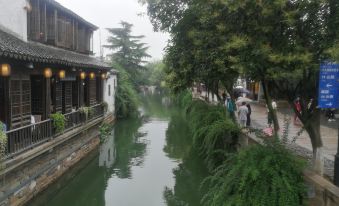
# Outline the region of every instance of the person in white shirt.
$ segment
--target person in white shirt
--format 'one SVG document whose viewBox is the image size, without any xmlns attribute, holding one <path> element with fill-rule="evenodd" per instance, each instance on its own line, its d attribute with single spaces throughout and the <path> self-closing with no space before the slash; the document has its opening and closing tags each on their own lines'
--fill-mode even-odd
<svg viewBox="0 0 339 206">
<path fill-rule="evenodd" d="M 268 126 L 271 127 L 273 123 L 273 115 L 269 110 L 266 104 L 267 109 L 268 121 Z M 272 108 L 275 112 L 277 108 L 277 104 L 273 98 L 271 104 L 272 106 Z"/>
<path fill-rule="evenodd" d="M 246 102 L 242 102 L 242 106 L 239 107 L 238 113 L 240 125 L 243 127 L 246 127 L 247 119 L 247 115 L 249 112 L 249 111 L 246 105 Z"/>
</svg>

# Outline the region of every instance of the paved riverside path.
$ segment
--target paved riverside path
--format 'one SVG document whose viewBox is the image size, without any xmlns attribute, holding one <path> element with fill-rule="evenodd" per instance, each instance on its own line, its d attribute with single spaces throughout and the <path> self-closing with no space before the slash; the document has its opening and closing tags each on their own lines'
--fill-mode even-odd
<svg viewBox="0 0 339 206">
<path fill-rule="evenodd" d="M 321 120 L 321 126 L 320 130 L 323 142 L 324 168 L 324 175 L 330 178 L 333 178 L 334 162 L 334 157 L 336 153 L 337 149 L 338 133 L 338 120 L 335 122 L 327 122 L 326 117 L 322 113 Z M 306 131 L 303 131 L 303 133 L 297 137 L 295 143 L 291 142 L 288 145 L 288 148 L 298 155 L 304 157 L 311 163 L 312 158 L 313 156 L 312 151 L 312 147 L 310 139 Z M 294 114 L 291 109 L 279 107 L 279 102 L 277 112 L 280 129 L 282 133 L 284 125 L 284 121 L 286 118 L 289 119 L 289 123 L 288 136 L 289 140 L 291 141 L 296 137 L 298 132 L 301 131 L 301 126 L 295 125 L 294 122 Z M 267 127 L 267 111 L 265 106 L 256 102 L 251 103 L 252 113 L 251 117 L 252 127 L 258 129 L 263 129 Z M 193 95 L 198 98 L 203 99 L 207 96 L 205 92 L 198 94 L 194 92 Z M 217 104 L 217 99 L 210 96 L 209 101 Z"/>
<path fill-rule="evenodd" d="M 323 142 L 323 148 L 324 156 L 328 159 L 334 161 L 334 155 L 336 154 L 337 148 L 338 134 L 338 130 L 336 126 L 338 122 L 328 122 L 322 117 L 321 124 L 321 134 Z M 284 125 L 284 119 L 289 119 L 289 139 L 292 140 L 297 134 L 301 130 L 301 126 L 295 125 L 293 121 L 294 121 L 294 116 L 292 112 L 286 111 L 288 109 L 280 109 L 278 104 L 278 112 L 277 112 L 280 129 L 282 132 Z M 263 128 L 267 127 L 267 114 L 266 109 L 262 104 L 252 103 L 252 113 L 251 117 L 252 121 L 252 126 L 256 128 Z M 312 147 L 310 139 L 306 131 L 304 131 L 301 135 L 297 137 L 296 144 L 308 150 L 312 151 Z"/>
</svg>

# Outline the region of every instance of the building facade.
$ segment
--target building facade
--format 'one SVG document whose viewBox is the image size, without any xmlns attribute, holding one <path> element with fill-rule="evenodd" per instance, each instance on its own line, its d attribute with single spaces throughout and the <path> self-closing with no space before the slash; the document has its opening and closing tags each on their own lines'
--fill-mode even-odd
<svg viewBox="0 0 339 206">
<path fill-rule="evenodd" d="M 104 84 L 104 102 L 108 103 L 107 104 L 107 110 L 110 114 L 111 113 L 115 114 L 115 95 L 117 84 L 117 73 L 114 71 L 109 71 L 106 80 Z"/>
<path fill-rule="evenodd" d="M 103 92 L 107 74 L 111 69 L 108 65 L 90 56 L 92 52 L 92 36 L 97 27 L 83 19 L 71 11 L 52 0 L 18 0 L 14 1 L 0 0 L 0 5 L 3 11 L 0 15 L 0 63 L 1 67 L 0 78 L 0 119 L 6 126 L 8 130 L 22 127 L 31 123 L 31 116 L 35 116 L 35 122 L 48 119 L 50 114 L 58 112 L 66 114 L 84 106 L 93 106 L 103 101 Z"/>
<path fill-rule="evenodd" d="M 22 205 L 30 199 L 91 151 L 99 144 L 98 127 L 103 121 L 110 122 L 114 120 L 114 98 L 117 81 L 116 72 L 110 66 L 99 59 L 93 57 L 93 32 L 99 28 L 53 0 L 0 0 L 0 62 L 0 123 L 5 126 L 7 141 L 5 156 L 1 156 L 0 185 L 0 205 Z M 62 132 L 58 131 L 50 115 L 55 113 L 63 114 L 65 126 Z M 105 112 L 105 100 L 108 112 Z"/>
</svg>

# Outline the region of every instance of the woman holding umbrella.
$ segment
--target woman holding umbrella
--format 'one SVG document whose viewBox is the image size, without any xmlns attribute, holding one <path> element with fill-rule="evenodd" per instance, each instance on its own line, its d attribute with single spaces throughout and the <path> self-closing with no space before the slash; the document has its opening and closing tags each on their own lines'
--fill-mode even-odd
<svg viewBox="0 0 339 206">
<path fill-rule="evenodd" d="M 248 98 L 244 97 L 239 97 L 237 101 L 235 102 L 239 105 L 243 104 L 243 102 L 246 106 L 248 110 L 247 115 L 246 125 L 248 128 L 251 124 L 251 111 L 252 111 L 251 109 L 250 102 L 252 102 L 252 100 Z"/>
</svg>

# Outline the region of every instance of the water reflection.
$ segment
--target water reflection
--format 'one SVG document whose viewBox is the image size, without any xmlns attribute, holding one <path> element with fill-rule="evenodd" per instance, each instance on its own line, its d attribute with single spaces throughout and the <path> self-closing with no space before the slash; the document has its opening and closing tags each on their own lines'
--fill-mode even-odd
<svg viewBox="0 0 339 206">
<path fill-rule="evenodd" d="M 182 159 L 182 163 L 180 163 L 178 167 L 173 170 L 173 173 L 175 177 L 175 185 L 173 189 L 166 187 L 163 193 L 165 199 L 168 206 L 200 206 L 200 201 L 205 189 L 201 188 L 201 183 L 207 174 L 207 170 L 202 163 L 203 160 L 199 157 L 198 152 L 193 149 L 192 145 L 192 139 L 187 122 L 184 117 L 183 111 L 181 111 L 172 115 L 166 134 L 166 143 L 164 150 L 168 155 L 169 157 L 177 159 Z"/>
<path fill-rule="evenodd" d="M 173 112 L 176 112 L 176 108 L 172 105 L 170 103 L 170 99 L 167 97 L 166 97 L 159 95 L 147 95 L 142 98 L 143 108 L 144 109 L 146 114 L 151 117 L 154 118 L 156 118 L 164 120 L 168 120 Z"/>
<path fill-rule="evenodd" d="M 116 153 L 115 140 L 114 136 L 115 138 L 114 128 L 111 133 L 109 139 L 108 137 L 104 143 L 100 145 L 99 154 L 99 166 L 102 167 L 111 168 L 115 162 L 116 158 Z"/>
<path fill-rule="evenodd" d="M 146 115 L 142 118 L 133 118 L 117 122 L 112 134 L 100 148 L 87 157 L 43 193 L 27 205 L 36 206 L 48 205 L 53 206 L 168 206 L 199 206 L 200 194 L 199 187 L 205 171 L 197 154 L 191 149 L 192 139 L 182 111 L 170 104 L 169 100 L 160 96 L 154 95 L 143 98 L 143 111 Z"/>
<path fill-rule="evenodd" d="M 115 140 L 117 156 L 117 160 L 114 168 L 112 172 L 114 176 L 115 175 L 120 178 L 131 178 L 131 167 L 136 166 L 142 166 L 146 152 L 147 140 L 139 135 L 138 130 L 142 125 L 142 119 L 138 118 L 132 118 L 134 119 L 123 120 L 117 123 L 115 127 L 115 135 L 117 138 Z"/>
</svg>

